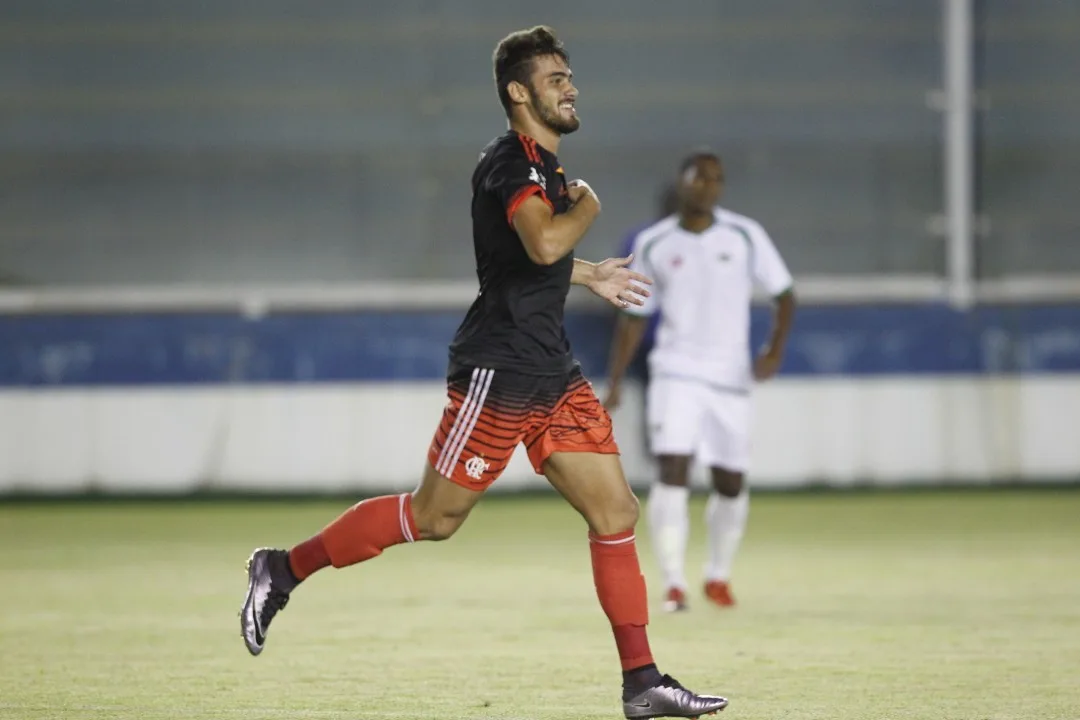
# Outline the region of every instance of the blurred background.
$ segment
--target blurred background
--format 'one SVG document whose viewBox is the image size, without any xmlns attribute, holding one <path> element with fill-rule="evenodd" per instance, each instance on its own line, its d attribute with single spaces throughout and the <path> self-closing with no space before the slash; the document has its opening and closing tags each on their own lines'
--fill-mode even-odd
<svg viewBox="0 0 1080 720">
<path fill-rule="evenodd" d="M 603 212 L 578 253 L 596 260 L 619 253 L 629 232 L 656 217 L 658 192 L 687 150 L 706 143 L 723 155 L 728 181 L 723 205 L 763 222 L 795 275 L 801 306 L 782 377 L 758 390 L 753 477 L 757 487 L 1074 482 L 1080 480 L 1080 202 L 1080 7 L 1064 0 L 751 0 L 643 2 L 546 2 L 543 13 L 521 2 L 401 0 L 391 3 L 261 1 L 256 12 L 245 2 L 5 0 L 0 34 L 0 493 L 252 491 L 365 493 L 414 487 L 442 408 L 446 345 L 475 292 L 468 183 L 480 149 L 506 127 L 491 76 L 491 50 L 506 33 L 542 22 L 553 26 L 567 44 L 580 93 L 581 130 L 564 141 L 559 155 L 571 176 L 587 178 L 603 201 Z M 603 385 L 612 314 L 575 290 L 568 322 L 576 352 L 599 390 Z M 654 476 L 641 428 L 641 388 L 634 388 L 615 419 L 631 482 L 643 488 Z M 494 491 L 543 485 L 519 456 Z M 755 310 L 755 337 L 768 331 L 768 309 Z"/>
<path fill-rule="evenodd" d="M 470 177 L 482 147 L 507 127 L 492 81 L 491 51 L 509 31 L 550 23 L 569 47 L 583 124 L 559 149 L 567 174 L 590 181 L 604 207 L 578 254 L 592 260 L 620 254 L 630 233 L 657 217 L 659 196 L 686 151 L 707 144 L 723 156 L 728 183 L 722 205 L 762 222 L 793 272 L 800 305 L 780 377 L 755 389 L 750 523 L 733 578 L 738 609 L 712 609 L 700 594 L 706 547 L 704 473 L 697 467 L 687 559 L 691 612 L 659 613 L 664 588 L 645 521 L 636 540 L 649 589 L 651 634 L 662 666 L 692 688 L 731 696 L 736 716 L 811 720 L 1080 718 L 1080 492 L 1080 4 L 1074 0 L 392 0 L 0 0 L 0 588 L 0 717 L 131 718 L 609 718 L 618 710 L 618 664 L 595 588 L 583 524 L 519 454 L 451 543 L 392 548 L 372 563 L 314 577 L 275 621 L 271 648 L 254 662 L 237 639 L 236 616 L 246 586 L 242 562 L 256 545 L 290 546 L 309 537 L 360 497 L 414 489 L 444 405 L 447 345 L 476 292 L 469 211 Z M 614 312 L 575 287 L 566 319 L 574 351 L 602 394 Z M 657 474 L 645 443 L 641 362 L 614 420 L 628 478 L 642 496 Z M 755 346 L 769 331 L 769 307 L 754 307 Z"/>
</svg>

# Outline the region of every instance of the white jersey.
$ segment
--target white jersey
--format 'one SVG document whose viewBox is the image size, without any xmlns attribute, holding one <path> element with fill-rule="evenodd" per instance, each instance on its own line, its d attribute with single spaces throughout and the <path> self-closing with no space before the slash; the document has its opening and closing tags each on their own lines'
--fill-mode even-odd
<svg viewBox="0 0 1080 720">
<path fill-rule="evenodd" d="M 677 215 L 666 218 L 641 231 L 634 240 L 632 268 L 652 278 L 651 295 L 642 306 L 630 306 L 627 311 L 639 317 L 661 312 L 654 347 L 649 356 L 650 372 L 655 376 L 679 377 L 700 381 L 721 389 L 747 393 L 752 383 L 750 336 L 750 309 L 755 285 L 774 297 L 791 288 L 793 280 L 781 256 L 763 227 L 753 219 L 716 207 L 716 223 L 698 235 L 680 228 Z"/>
</svg>

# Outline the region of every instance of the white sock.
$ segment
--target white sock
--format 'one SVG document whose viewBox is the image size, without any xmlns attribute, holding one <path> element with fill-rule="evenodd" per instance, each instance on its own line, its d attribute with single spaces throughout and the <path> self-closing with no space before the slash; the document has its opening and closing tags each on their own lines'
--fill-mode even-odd
<svg viewBox="0 0 1080 720">
<path fill-rule="evenodd" d="M 647 512 L 653 549 L 665 580 L 665 589 L 675 587 L 685 591 L 687 587 L 685 572 L 685 557 L 689 527 L 688 506 L 689 488 L 655 483 L 651 487 L 647 505 Z"/>
<path fill-rule="evenodd" d="M 714 491 L 710 493 L 706 506 L 705 513 L 708 541 L 708 561 L 705 568 L 706 580 L 717 580 L 726 582 L 730 580 L 734 559 L 744 533 L 749 509 L 749 493 L 745 486 L 741 493 L 732 499 Z"/>
</svg>

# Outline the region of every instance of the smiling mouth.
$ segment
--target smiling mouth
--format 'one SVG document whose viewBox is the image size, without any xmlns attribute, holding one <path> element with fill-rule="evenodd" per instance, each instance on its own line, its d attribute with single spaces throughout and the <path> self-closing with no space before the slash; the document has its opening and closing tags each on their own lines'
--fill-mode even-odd
<svg viewBox="0 0 1080 720">
<path fill-rule="evenodd" d="M 575 103 L 571 101 L 566 101 L 559 104 L 560 111 L 568 111 L 572 113 L 576 113 Z"/>
</svg>

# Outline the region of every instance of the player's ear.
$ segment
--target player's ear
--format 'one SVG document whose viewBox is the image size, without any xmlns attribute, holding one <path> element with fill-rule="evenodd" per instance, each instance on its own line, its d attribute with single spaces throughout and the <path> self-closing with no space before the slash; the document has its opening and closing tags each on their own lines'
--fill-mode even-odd
<svg viewBox="0 0 1080 720">
<path fill-rule="evenodd" d="M 516 81 L 511 81 L 507 86 L 508 95 L 512 102 L 516 104 L 523 104 L 529 102 L 529 92 L 525 85 Z"/>
</svg>

